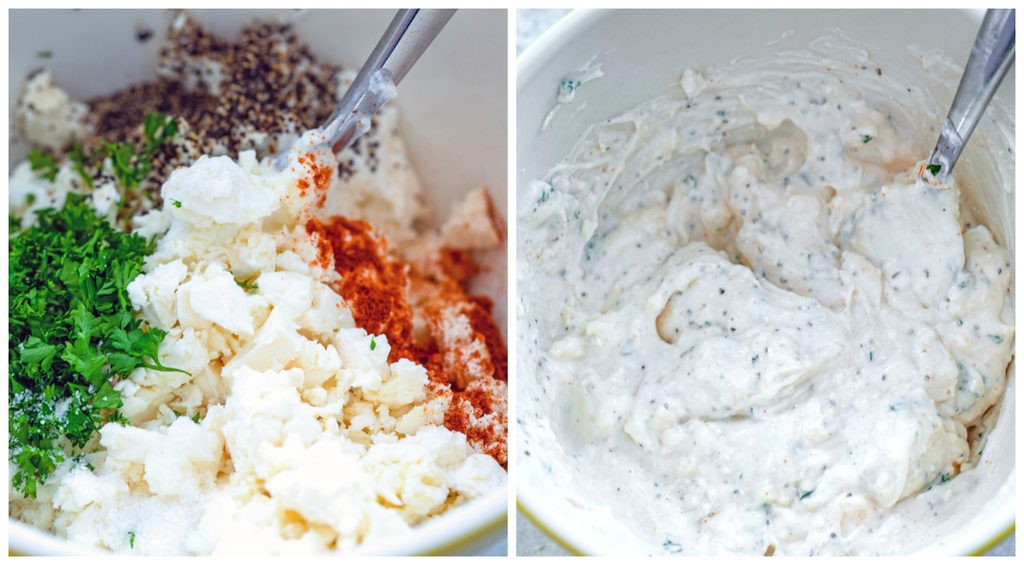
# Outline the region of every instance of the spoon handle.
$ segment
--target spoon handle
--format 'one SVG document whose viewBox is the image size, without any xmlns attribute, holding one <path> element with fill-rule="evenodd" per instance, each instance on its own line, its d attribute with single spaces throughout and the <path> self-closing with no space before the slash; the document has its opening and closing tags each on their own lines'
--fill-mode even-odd
<svg viewBox="0 0 1024 565">
<path fill-rule="evenodd" d="M 451 18 L 456 10 L 426 9 L 400 9 L 397 13 L 331 116 L 323 129 L 334 152 L 338 152 L 346 147 L 357 137 L 369 129 L 369 121 L 386 101 L 394 95 L 393 86 L 398 84 Z"/>
<path fill-rule="evenodd" d="M 948 177 L 982 115 L 1014 59 L 1015 49 L 1015 9 L 991 9 L 986 12 L 949 112 L 945 121 L 937 144 L 929 162 L 940 166 L 935 178 L 942 180 Z"/>
</svg>

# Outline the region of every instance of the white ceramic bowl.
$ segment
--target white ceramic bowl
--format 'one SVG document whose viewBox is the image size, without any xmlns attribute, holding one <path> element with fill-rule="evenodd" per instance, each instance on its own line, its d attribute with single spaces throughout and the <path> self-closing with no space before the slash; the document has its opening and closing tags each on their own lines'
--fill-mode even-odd
<svg viewBox="0 0 1024 565">
<path fill-rule="evenodd" d="M 906 49 L 910 43 L 939 48 L 962 64 L 966 62 L 982 13 L 978 11 L 756 11 L 576 11 L 559 21 L 520 56 L 517 67 L 517 194 L 522 195 L 529 180 L 541 178 L 562 159 L 591 124 L 610 118 L 669 91 L 687 67 L 724 66 L 737 57 L 763 57 L 779 51 L 803 48 L 834 26 L 871 48 L 872 56 L 890 72 L 901 73 L 926 85 L 939 108 L 948 108 L 957 79 L 931 77 Z M 986 448 L 986 464 L 978 491 L 921 552 L 936 554 L 968 554 L 985 552 L 1009 534 L 1014 528 L 1014 451 L 1015 383 L 1011 377 L 998 421 Z M 553 482 L 545 470 L 547 456 L 517 457 L 517 495 L 519 509 L 566 549 L 577 554 L 607 554 L 628 552 L 610 535 L 600 534 L 611 513 L 585 510 Z M 992 134 L 991 116 L 976 132 L 958 167 L 958 176 L 981 190 L 969 196 L 977 212 L 1014 257 L 1014 169 L 997 171 L 992 165 L 993 151 L 1006 151 L 1006 146 L 993 147 L 999 136 Z M 554 103 L 558 83 L 597 55 L 605 76 L 578 88 L 571 109 L 562 109 L 542 132 L 540 126 Z M 517 376 L 517 418 L 535 418 L 550 408 L 544 395 L 533 394 L 533 376 L 521 368 Z M 1007 119 L 1013 120 L 1013 68 L 996 98 L 1010 109 Z M 533 365 L 518 358 L 519 368 Z M 520 439 L 516 454 L 524 450 Z"/>
<path fill-rule="evenodd" d="M 499 214 L 505 216 L 507 199 L 507 13 L 502 10 L 459 11 L 399 87 L 402 129 L 412 163 L 422 179 L 435 220 L 443 220 L 462 195 L 479 186 L 488 187 Z M 13 106 L 27 73 L 44 65 L 53 71 L 56 81 L 78 100 L 102 95 L 133 83 L 155 79 L 157 51 L 172 14 L 166 11 L 146 10 L 59 11 L 41 10 L 18 10 L 10 12 L 9 110 Z M 322 60 L 354 67 L 361 65 L 394 14 L 389 10 L 278 11 L 213 10 L 189 12 L 190 16 L 221 37 L 234 37 L 243 25 L 257 18 L 294 18 L 296 32 Z M 506 537 L 507 493 L 503 490 L 475 500 L 415 529 L 409 536 L 360 550 L 374 554 L 439 554 L 476 553 L 492 546 Z M 9 551 L 22 554 L 69 554 L 89 550 L 9 519 Z M 494 297 L 496 321 L 503 327 L 507 327 L 506 251 L 490 252 L 482 261 L 485 270 L 473 291 Z M 155 37 L 141 45 L 134 39 L 137 25 L 154 29 Z M 12 166 L 24 157 L 26 148 L 12 144 L 9 154 Z M 39 59 L 37 52 L 51 51 L 51 59 Z"/>
</svg>

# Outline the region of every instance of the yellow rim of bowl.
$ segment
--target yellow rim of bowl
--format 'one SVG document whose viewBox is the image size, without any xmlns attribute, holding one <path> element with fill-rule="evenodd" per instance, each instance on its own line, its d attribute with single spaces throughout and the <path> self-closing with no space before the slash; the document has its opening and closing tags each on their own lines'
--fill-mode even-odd
<svg viewBox="0 0 1024 565">
<path fill-rule="evenodd" d="M 579 556 L 585 556 L 589 555 L 563 539 L 551 528 L 539 520 L 525 505 L 522 501 L 517 498 L 517 508 L 531 522 L 541 531 L 564 549 L 574 555 Z M 978 548 L 968 553 L 967 555 L 974 556 L 980 556 L 985 554 L 1007 538 L 1015 531 L 1015 520 L 1002 531 Z"/>
<path fill-rule="evenodd" d="M 507 525 L 507 512 L 506 512 L 452 540 L 446 542 L 439 545 L 414 554 L 418 556 L 440 556 L 451 555 L 455 551 L 486 536 L 503 525 Z M 30 554 L 20 553 L 9 549 L 8 556 L 25 556 Z"/>
<path fill-rule="evenodd" d="M 500 528 L 502 524 L 507 524 L 507 510 L 506 513 L 498 516 L 486 523 L 452 540 L 417 554 L 421 556 L 438 556 L 451 555 L 451 552 L 460 548 L 473 542 L 494 530 Z"/>
<path fill-rule="evenodd" d="M 1015 531 L 1015 520 L 1008 527 L 977 549 L 968 554 L 972 556 L 980 556 L 985 554 L 1004 540 Z"/>
<path fill-rule="evenodd" d="M 452 552 L 468 544 L 498 528 L 504 523 L 507 523 L 507 517 L 500 516 L 490 522 L 465 534 L 451 541 L 438 546 L 416 554 L 419 556 L 443 556 L 452 555 Z M 9 550 L 8 555 L 13 557 L 24 556 L 28 555 Z"/>
<path fill-rule="evenodd" d="M 588 554 L 580 550 L 573 545 L 563 539 L 559 536 L 550 528 L 542 522 L 517 498 L 517 508 L 531 522 L 541 531 L 568 552 L 576 556 L 587 556 Z"/>
</svg>

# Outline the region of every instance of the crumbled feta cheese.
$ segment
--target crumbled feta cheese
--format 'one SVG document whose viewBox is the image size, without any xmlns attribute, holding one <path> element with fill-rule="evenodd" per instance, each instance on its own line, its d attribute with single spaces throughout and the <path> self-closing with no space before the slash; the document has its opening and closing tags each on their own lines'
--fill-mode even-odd
<svg viewBox="0 0 1024 565">
<path fill-rule="evenodd" d="M 72 99 L 64 90 L 55 85 L 52 74 L 47 69 L 30 76 L 24 85 L 15 110 L 15 120 L 19 133 L 31 144 L 44 147 L 53 151 L 60 151 L 75 141 L 84 139 L 91 130 L 85 121 L 89 108 L 86 104 Z"/>
<path fill-rule="evenodd" d="M 189 305 L 194 313 L 204 319 L 217 324 L 234 334 L 249 335 L 253 333 L 253 320 L 250 310 L 252 305 L 245 292 L 232 275 L 225 270 L 222 265 L 212 264 L 199 277 L 195 277 L 181 288 L 187 289 Z"/>
<path fill-rule="evenodd" d="M 155 267 L 151 272 L 139 276 L 127 285 L 127 292 L 134 308 L 142 310 L 146 318 L 160 328 L 165 330 L 169 329 L 177 322 L 176 303 L 176 291 L 188 273 L 188 267 L 180 260 L 175 260 Z"/>
<path fill-rule="evenodd" d="M 58 169 L 56 178 L 51 182 L 38 176 L 28 162 L 21 162 L 15 169 L 9 180 L 9 199 L 10 213 L 21 218 L 21 228 L 28 228 L 35 224 L 37 211 L 47 208 L 53 208 L 58 209 L 63 207 L 69 193 L 80 191 L 76 183 L 76 174 L 66 165 Z"/>
<path fill-rule="evenodd" d="M 166 200 L 174 200 L 181 203 L 180 207 L 175 206 L 170 209 L 171 215 L 185 224 L 203 226 L 218 224 L 239 225 L 255 223 L 270 215 L 278 205 L 279 197 L 269 179 L 246 174 L 236 162 L 225 156 L 213 157 L 201 156 L 192 166 L 175 170 L 162 187 L 161 196 Z"/>
<path fill-rule="evenodd" d="M 426 211 L 422 201 L 422 186 L 408 159 L 405 144 L 399 132 L 399 115 L 396 106 L 386 104 L 377 117 L 377 138 L 371 142 L 365 138 L 357 140 L 356 144 L 339 154 L 339 162 L 345 164 L 328 191 L 323 211 L 325 216 L 340 215 L 364 219 L 382 231 L 391 243 L 401 244 L 414 238 L 413 224 L 424 216 Z M 343 85 L 350 82 L 354 75 L 343 72 L 340 81 Z M 339 93 L 347 91 L 345 86 Z"/>
<path fill-rule="evenodd" d="M 467 194 L 442 227 L 440 233 L 446 245 L 456 249 L 469 250 L 482 250 L 491 249 L 499 245 L 502 239 L 501 227 L 494 210 L 493 204 L 487 191 L 482 187 Z"/>
<path fill-rule="evenodd" d="M 118 202 L 120 199 L 120 195 L 114 183 L 106 183 L 94 190 L 90 196 L 90 203 L 98 216 L 107 219 L 110 223 L 115 219 L 118 208 Z"/>
</svg>

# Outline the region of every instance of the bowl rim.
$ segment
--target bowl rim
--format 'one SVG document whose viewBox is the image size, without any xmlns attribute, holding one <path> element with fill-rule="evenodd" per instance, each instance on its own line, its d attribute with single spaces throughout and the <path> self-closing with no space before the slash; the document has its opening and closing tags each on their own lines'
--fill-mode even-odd
<svg viewBox="0 0 1024 565">
<path fill-rule="evenodd" d="M 571 42 L 575 37 L 583 33 L 589 25 L 615 11 L 599 9 L 574 9 L 559 18 L 522 51 L 516 60 L 517 100 L 524 89 L 523 85 L 531 82 L 535 75 L 541 71 L 547 59 L 558 52 L 561 45 Z M 569 553 L 580 556 L 595 555 L 589 540 L 561 524 L 545 507 L 543 501 L 535 497 L 528 484 L 516 479 L 516 507 L 530 522 Z M 949 553 L 956 555 L 983 555 L 1015 532 L 1015 511 L 1011 504 L 1005 516 L 994 515 L 984 516 L 985 530 L 997 532 L 980 542 L 966 540 L 951 545 Z M 960 9 L 960 11 L 980 20 L 981 10 Z"/>
<path fill-rule="evenodd" d="M 508 516 L 507 486 L 449 510 L 414 527 L 401 538 L 397 544 L 389 541 L 366 544 L 342 555 L 408 555 L 412 556 L 451 555 L 472 544 L 480 542 L 506 528 Z M 71 541 L 9 517 L 8 521 L 9 537 L 8 555 L 118 555 L 111 552 Z"/>
</svg>

